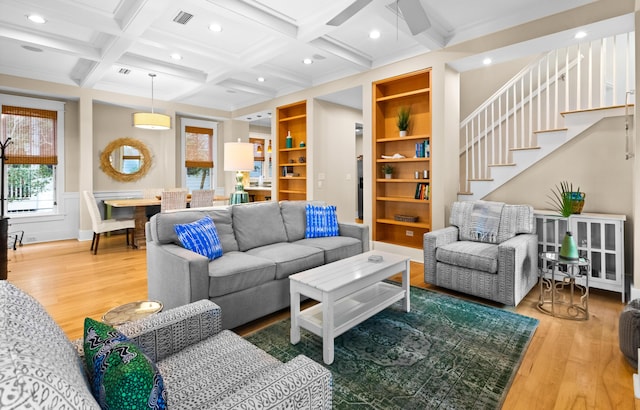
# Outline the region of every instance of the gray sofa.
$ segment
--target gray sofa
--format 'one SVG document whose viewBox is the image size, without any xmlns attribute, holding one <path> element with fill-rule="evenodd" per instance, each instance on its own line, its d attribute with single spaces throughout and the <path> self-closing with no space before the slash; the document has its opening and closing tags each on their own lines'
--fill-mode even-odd
<svg viewBox="0 0 640 410">
<path fill-rule="evenodd" d="M 538 282 L 537 259 L 537 236 L 533 208 L 528 205 L 510 205 L 498 202 L 480 201 L 454 202 L 451 211 L 450 222 L 451 226 L 425 234 L 423 239 L 424 269 L 425 282 L 446 288 L 513 306 L 517 305 Z M 487 230 L 480 234 L 488 225 L 495 229 L 492 235 L 487 235 Z M 483 217 L 483 211 L 487 213 L 496 212 L 488 218 Z"/>
<path fill-rule="evenodd" d="M 297 408 L 330 409 L 332 405 L 332 376 L 328 370 L 304 356 L 298 356 L 286 363 L 282 363 L 229 330 L 221 331 L 220 308 L 211 302 L 203 300 L 120 326 L 118 330 L 135 343 L 156 365 L 163 379 L 169 409 L 196 409 Z M 36 300 L 7 281 L 0 281 L 0 408 L 5 409 L 50 409 L 63 410 L 100 409 L 90 390 L 88 378 L 83 364 L 81 343 L 72 343 L 40 304 Z"/>
<path fill-rule="evenodd" d="M 214 208 L 163 213 L 154 215 L 146 225 L 148 290 L 149 297 L 163 302 L 164 306 L 171 308 L 202 299 L 209 299 L 221 307 L 223 314 L 222 323 L 223 329 L 230 329 L 290 306 L 289 275 L 364 252 L 369 250 L 369 228 L 363 225 L 339 223 L 339 236 L 305 239 L 306 217 L 306 201 L 268 201 Z M 173 226 L 195 221 L 209 214 L 214 222 L 224 251 L 222 257 L 210 261 L 205 257 L 182 247 Z"/>
</svg>

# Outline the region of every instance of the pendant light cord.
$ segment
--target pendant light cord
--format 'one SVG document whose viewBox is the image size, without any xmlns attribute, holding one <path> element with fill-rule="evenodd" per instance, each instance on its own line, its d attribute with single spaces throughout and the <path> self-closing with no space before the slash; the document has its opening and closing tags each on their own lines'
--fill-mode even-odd
<svg viewBox="0 0 640 410">
<path fill-rule="evenodd" d="M 155 74 L 149 73 L 149 75 L 151 78 L 152 85 L 151 90 L 151 98 L 152 102 L 151 107 L 151 113 L 154 114 L 154 77 L 157 75 Z"/>
</svg>

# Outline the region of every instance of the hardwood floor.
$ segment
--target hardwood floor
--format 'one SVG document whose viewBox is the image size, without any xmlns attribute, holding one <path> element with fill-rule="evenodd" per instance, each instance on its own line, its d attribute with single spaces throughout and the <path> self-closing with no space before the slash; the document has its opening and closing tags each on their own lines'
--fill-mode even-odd
<svg viewBox="0 0 640 410">
<path fill-rule="evenodd" d="M 632 375 L 635 371 L 624 359 L 618 347 L 618 319 L 623 307 L 618 293 L 592 290 L 590 301 L 591 318 L 585 322 L 576 322 L 553 318 L 538 311 L 536 304 L 538 293 L 536 288 L 512 311 L 524 315 L 537 318 L 540 322 L 504 404 L 503 409 L 640 409 L 633 392 Z M 124 235 L 101 238 L 98 256 L 89 251 L 90 243 L 73 240 L 23 246 L 16 251 L 9 250 L 9 280 L 39 300 L 72 340 L 81 337 L 84 317 L 99 319 L 107 310 L 115 306 L 136 300 L 147 299 L 146 255 L 144 251 L 126 248 Z M 239 334 L 244 335 L 289 315 L 287 310 L 235 329 Z M 412 263 L 411 281 L 413 285 L 451 294 L 460 297 L 466 296 L 431 287 L 423 282 L 422 263 Z"/>
</svg>

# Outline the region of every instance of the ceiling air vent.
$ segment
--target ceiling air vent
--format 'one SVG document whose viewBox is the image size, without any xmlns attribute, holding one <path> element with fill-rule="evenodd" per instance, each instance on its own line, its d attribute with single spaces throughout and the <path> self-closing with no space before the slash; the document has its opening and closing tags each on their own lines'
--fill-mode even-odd
<svg viewBox="0 0 640 410">
<path fill-rule="evenodd" d="M 128 75 L 131 71 L 130 69 L 124 68 L 120 68 L 118 72 L 119 74 Z"/>
<path fill-rule="evenodd" d="M 173 19 L 173 21 L 183 25 L 185 25 L 193 16 L 192 14 L 182 11 L 180 11 Z"/>
</svg>

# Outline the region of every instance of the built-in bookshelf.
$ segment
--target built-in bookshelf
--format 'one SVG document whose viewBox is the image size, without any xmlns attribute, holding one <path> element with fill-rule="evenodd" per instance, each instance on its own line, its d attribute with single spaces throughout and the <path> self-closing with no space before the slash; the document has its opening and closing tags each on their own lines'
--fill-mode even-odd
<svg viewBox="0 0 640 410">
<path fill-rule="evenodd" d="M 307 196 L 307 164 L 306 160 L 307 156 L 307 129 L 306 100 L 276 108 L 278 149 L 278 200 L 305 200 Z"/>
<path fill-rule="evenodd" d="M 431 189 L 432 185 L 431 160 L 433 149 L 431 138 L 432 123 L 431 108 L 431 68 L 378 81 L 373 83 L 372 138 L 373 173 L 375 180 L 373 187 L 373 219 L 372 234 L 373 240 L 421 249 L 423 245 L 423 234 L 431 230 Z M 398 110 L 402 107 L 408 107 L 410 111 L 410 125 L 406 136 L 401 136 L 397 127 Z M 394 168 L 391 178 L 386 178 L 382 171 L 383 165 L 389 165 Z"/>
</svg>

